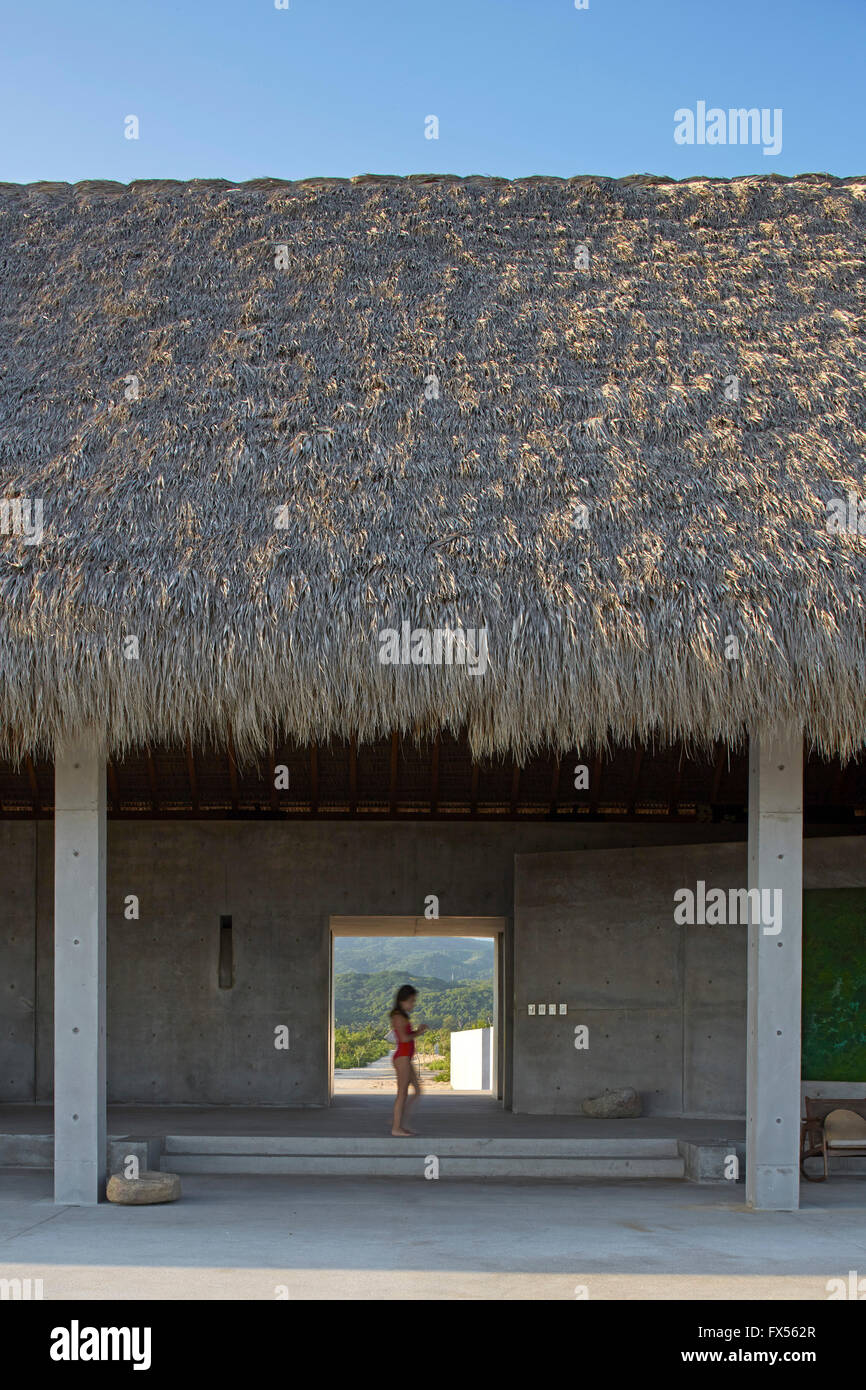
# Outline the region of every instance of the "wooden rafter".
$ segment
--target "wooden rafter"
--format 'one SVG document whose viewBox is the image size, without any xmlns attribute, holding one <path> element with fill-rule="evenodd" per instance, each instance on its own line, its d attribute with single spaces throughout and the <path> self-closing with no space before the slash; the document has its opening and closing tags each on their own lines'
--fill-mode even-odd
<svg viewBox="0 0 866 1390">
<path fill-rule="evenodd" d="M 107 775 L 109 794 L 112 811 L 115 815 L 120 811 L 120 800 L 116 767 L 112 759 L 108 757 L 107 764 Z"/>
<path fill-rule="evenodd" d="M 723 741 L 718 741 L 716 745 L 716 752 L 714 769 L 710 800 L 712 805 L 718 804 L 718 800 L 722 777 L 724 772 L 726 759 L 726 749 Z"/>
<path fill-rule="evenodd" d="M 392 816 L 396 814 L 397 806 L 397 794 L 399 755 L 399 733 L 395 730 L 391 735 L 389 782 L 389 811 Z"/>
<path fill-rule="evenodd" d="M 36 777 L 35 768 L 30 755 L 26 755 L 26 765 L 31 794 L 33 812 L 36 817 L 40 814 L 40 798 L 39 794 L 38 781 Z"/>
<path fill-rule="evenodd" d="M 430 801 L 430 815 L 436 816 L 438 808 L 439 788 L 440 748 L 440 737 L 437 733 L 433 741 L 431 749 Z"/>
<path fill-rule="evenodd" d="M 310 746 L 310 794 L 311 814 L 318 815 L 319 803 L 319 773 L 318 744 L 314 741 Z"/>
<path fill-rule="evenodd" d="M 682 781 L 683 761 L 683 753 L 680 747 L 674 780 L 674 784 L 669 802 L 669 815 L 674 816 L 678 815 L 680 790 Z"/>
<path fill-rule="evenodd" d="M 842 798 L 842 789 L 845 778 L 845 770 L 842 765 L 841 759 L 837 758 L 836 760 L 837 765 L 834 771 L 832 782 L 828 782 L 828 796 L 829 804 L 833 805 L 837 805 L 841 804 Z"/>
<path fill-rule="evenodd" d="M 352 735 L 349 742 L 349 807 L 352 814 L 356 814 L 357 808 L 357 736 Z"/>
<path fill-rule="evenodd" d="M 225 813 L 230 797 L 233 816 L 395 817 L 411 803 L 414 816 L 442 818 L 445 770 L 443 737 L 421 730 L 424 754 L 404 772 L 401 762 L 401 733 L 391 732 L 377 747 L 376 769 L 363 789 L 359 785 L 357 738 L 347 742 L 349 793 L 344 782 L 340 806 L 323 805 L 319 747 L 295 749 L 296 767 L 309 756 L 310 799 L 294 802 L 274 786 L 274 772 L 292 751 L 275 741 L 258 761 L 258 781 L 243 785 L 231 731 L 221 753 L 199 750 L 188 737 L 179 751 L 189 781 L 176 807 L 174 787 L 166 785 L 161 746 L 142 747 L 133 761 L 105 757 L 109 813 L 114 817 L 177 818 Z M 641 795 L 646 799 L 651 771 L 664 771 L 656 810 L 640 819 L 682 818 L 683 798 L 715 805 L 741 796 L 742 753 L 733 756 L 727 745 L 718 741 L 706 761 L 695 762 L 678 743 L 673 753 L 656 760 L 647 746 L 633 748 L 631 757 L 618 749 L 619 758 L 628 758 L 622 785 L 617 786 L 616 797 L 626 815 L 636 816 Z M 585 750 L 573 756 L 589 765 L 589 789 L 571 792 L 571 759 L 546 757 L 549 797 L 533 796 L 530 819 L 551 819 L 576 809 L 603 815 L 606 805 L 603 778 L 609 768 L 604 755 Z M 465 744 L 460 765 L 465 781 L 461 798 L 444 811 L 449 819 L 522 819 L 528 788 L 515 759 L 504 767 L 503 804 L 495 810 L 481 794 L 482 763 L 474 763 Z M 810 806 L 862 808 L 866 799 L 866 770 L 863 762 L 819 759 L 814 753 L 807 763 Z M 52 800 L 47 789 L 51 766 L 23 753 L 17 779 L 12 765 L 4 776 L 15 789 L 3 802 L 3 815 L 17 818 L 50 815 Z M 127 776 L 145 788 L 136 808 L 130 804 Z M 213 780 L 213 801 L 206 795 L 200 781 L 205 769 Z"/>
<path fill-rule="evenodd" d="M 632 768 L 627 801 L 628 814 L 633 815 L 635 811 L 637 790 L 644 751 L 642 744 L 638 743 L 635 748 L 632 764 Z"/>
<path fill-rule="evenodd" d="M 273 811 L 279 810 L 279 798 L 276 783 L 277 747 L 272 743 L 269 750 L 269 780 L 270 784 L 269 795 L 270 806 Z"/>
<path fill-rule="evenodd" d="M 516 817 L 518 808 L 521 771 L 520 766 L 515 762 L 512 769 L 512 776 L 510 802 L 510 814 Z"/>
<path fill-rule="evenodd" d="M 226 732 L 227 754 L 231 801 L 232 812 L 237 812 L 239 805 L 238 778 L 237 767 L 231 724 L 227 724 Z"/>
<path fill-rule="evenodd" d="M 853 758 L 848 761 L 843 771 L 842 787 L 840 793 L 840 804 L 856 806 L 862 805 L 863 797 L 859 793 L 858 780 L 861 769 L 859 763 Z"/>
<path fill-rule="evenodd" d="M 598 809 L 601 799 L 603 765 L 602 756 L 599 752 L 594 758 L 590 782 L 590 815 L 598 814 Z"/>
<path fill-rule="evenodd" d="M 471 768 L 470 797 L 470 815 L 476 816 L 478 812 L 478 799 L 480 768 L 478 764 L 473 762 Z"/>
<path fill-rule="evenodd" d="M 187 772 L 190 788 L 192 806 L 194 813 L 199 810 L 200 802 L 198 785 L 194 754 L 190 737 L 186 738 L 186 758 Z"/>
<path fill-rule="evenodd" d="M 155 761 L 151 748 L 148 746 L 146 750 L 146 755 L 151 796 L 151 808 L 154 813 L 159 813 L 158 782 Z"/>
<path fill-rule="evenodd" d="M 550 794 L 550 813 L 554 818 L 557 814 L 558 808 L 559 787 L 561 768 L 561 760 L 557 757 L 553 763 L 552 768 Z"/>
</svg>

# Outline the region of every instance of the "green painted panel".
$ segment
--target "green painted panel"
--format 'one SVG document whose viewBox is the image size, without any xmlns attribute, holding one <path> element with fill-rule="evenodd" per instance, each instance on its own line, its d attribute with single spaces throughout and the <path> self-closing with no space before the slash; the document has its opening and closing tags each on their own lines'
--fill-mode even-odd
<svg viewBox="0 0 866 1390">
<path fill-rule="evenodd" d="M 803 954 L 802 1075 L 804 1079 L 866 1082 L 866 887 L 803 891 Z"/>
</svg>

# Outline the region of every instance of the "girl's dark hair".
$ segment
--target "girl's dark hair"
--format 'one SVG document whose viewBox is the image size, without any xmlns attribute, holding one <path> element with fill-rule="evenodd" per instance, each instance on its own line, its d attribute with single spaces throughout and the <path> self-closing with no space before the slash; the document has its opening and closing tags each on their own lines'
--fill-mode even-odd
<svg viewBox="0 0 866 1390">
<path fill-rule="evenodd" d="M 417 995 L 417 988 L 407 984 L 400 987 L 397 992 L 391 1014 L 399 1013 L 407 1017 L 405 1010 L 402 1006 L 405 1000 Z"/>
</svg>

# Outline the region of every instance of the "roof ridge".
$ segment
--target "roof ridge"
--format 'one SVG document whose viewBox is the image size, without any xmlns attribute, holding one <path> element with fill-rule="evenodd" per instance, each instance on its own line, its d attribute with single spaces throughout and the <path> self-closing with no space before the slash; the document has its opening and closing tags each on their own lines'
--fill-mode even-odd
<svg viewBox="0 0 866 1390">
<path fill-rule="evenodd" d="M 497 186 L 545 185 L 556 186 L 579 185 L 599 186 L 678 187 L 694 184 L 723 185 L 742 183 L 791 183 L 840 187 L 866 184 L 866 173 L 841 177 L 825 172 L 804 172 L 789 176 L 777 173 L 737 175 L 726 177 L 697 174 L 678 179 L 665 175 L 639 173 L 618 177 L 595 174 L 564 176 L 534 174 L 511 178 L 482 174 L 465 175 L 430 173 L 418 173 L 406 175 L 366 173 L 350 177 L 318 176 L 292 180 L 266 176 L 238 181 L 220 178 L 179 180 L 170 178 L 136 179 L 128 183 L 104 179 L 85 179 L 74 182 L 39 180 L 28 183 L 0 182 L 0 195 L 14 195 L 24 193 L 61 194 L 73 192 L 102 193 L 113 192 L 124 193 L 166 189 L 200 192 L 210 189 L 259 191 L 264 192 L 280 189 L 399 184 L 469 184 Z"/>
</svg>

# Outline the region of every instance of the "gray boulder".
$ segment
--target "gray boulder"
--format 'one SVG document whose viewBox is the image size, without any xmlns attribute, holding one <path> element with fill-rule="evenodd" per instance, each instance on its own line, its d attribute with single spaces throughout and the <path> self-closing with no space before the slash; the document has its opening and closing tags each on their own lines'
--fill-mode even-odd
<svg viewBox="0 0 866 1390">
<path fill-rule="evenodd" d="M 128 1178 L 120 1174 L 111 1175 L 107 1185 L 106 1196 L 108 1201 L 126 1205 L 147 1205 L 175 1201 L 180 1197 L 181 1187 L 179 1175 L 152 1171 L 142 1171 L 137 1178 Z"/>
<path fill-rule="evenodd" d="M 603 1095 L 582 1101 L 582 1110 L 585 1115 L 601 1118 L 625 1118 L 642 1116 L 642 1105 L 640 1095 L 631 1087 L 612 1090 L 606 1089 Z"/>
</svg>

